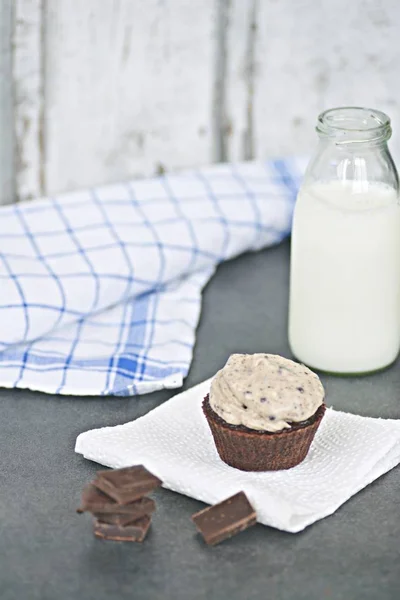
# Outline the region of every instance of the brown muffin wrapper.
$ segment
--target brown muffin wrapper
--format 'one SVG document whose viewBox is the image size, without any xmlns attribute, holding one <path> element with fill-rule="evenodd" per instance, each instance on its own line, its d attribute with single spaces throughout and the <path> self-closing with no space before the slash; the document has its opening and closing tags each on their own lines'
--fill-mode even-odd
<svg viewBox="0 0 400 600">
<path fill-rule="evenodd" d="M 305 458 L 325 412 L 326 407 L 323 403 L 315 413 L 313 421 L 306 425 L 295 425 L 288 429 L 278 432 L 261 432 L 249 429 L 243 426 L 233 426 L 225 422 L 214 412 L 209 403 L 208 394 L 203 400 L 203 410 L 212 433 L 219 456 L 228 465 L 244 471 L 269 471 L 289 469 L 301 463 Z"/>
</svg>

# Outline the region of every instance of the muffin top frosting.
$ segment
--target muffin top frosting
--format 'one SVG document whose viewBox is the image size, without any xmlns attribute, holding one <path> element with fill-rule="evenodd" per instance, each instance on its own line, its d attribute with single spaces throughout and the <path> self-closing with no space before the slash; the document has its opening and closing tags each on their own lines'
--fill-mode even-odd
<svg viewBox="0 0 400 600">
<path fill-rule="evenodd" d="M 232 354 L 223 368 L 218 372 L 212 380 L 209 399 L 212 409 L 226 422 L 233 425 L 242 425 L 251 429 L 275 432 L 288 428 L 294 423 L 306 420 L 313 415 L 324 400 L 324 389 L 317 375 L 306 367 L 277 355 L 265 354 Z"/>
</svg>

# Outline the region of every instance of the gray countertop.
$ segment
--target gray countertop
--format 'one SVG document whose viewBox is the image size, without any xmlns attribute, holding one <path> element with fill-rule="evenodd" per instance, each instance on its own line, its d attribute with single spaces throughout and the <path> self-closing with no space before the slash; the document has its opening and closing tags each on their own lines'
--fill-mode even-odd
<svg viewBox="0 0 400 600">
<path fill-rule="evenodd" d="M 394 600 L 400 598 L 400 469 L 394 469 L 351 499 L 332 516 L 320 521 L 298 534 L 289 534 L 259 525 L 214 548 L 206 547 L 195 533 L 189 516 L 204 505 L 192 499 L 161 489 L 154 493 L 158 508 L 148 537 L 143 544 L 127 544 L 100 541 L 93 537 L 89 516 L 75 514 L 82 489 L 99 467 L 74 453 L 75 438 L 80 432 L 93 428 L 126 422 L 144 414 L 174 394 L 170 391 L 131 399 L 54 397 L 20 390 L 0 390 L 1 429 L 0 562 L 0 600 L 128 599 L 141 600 L 220 600 L 285 599 L 308 600 Z M 286 336 L 288 277 L 288 244 L 223 264 L 204 293 L 203 310 L 192 367 L 184 387 L 189 387 L 214 374 L 232 352 L 271 352 L 290 357 Z M 400 418 L 400 365 L 396 364 L 385 372 L 373 376 L 351 379 L 323 377 L 329 403 L 337 408 L 369 416 Z"/>
</svg>

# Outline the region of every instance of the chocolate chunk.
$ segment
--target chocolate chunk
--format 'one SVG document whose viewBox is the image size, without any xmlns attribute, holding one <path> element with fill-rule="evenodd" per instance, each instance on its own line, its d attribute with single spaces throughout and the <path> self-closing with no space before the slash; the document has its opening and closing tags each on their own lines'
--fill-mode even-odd
<svg viewBox="0 0 400 600">
<path fill-rule="evenodd" d="M 101 491 L 91 483 L 90 483 L 83 489 L 81 501 L 81 506 L 77 510 L 78 513 L 89 512 L 116 512 L 117 503 L 112 499 Z"/>
<path fill-rule="evenodd" d="M 104 523 L 113 524 L 124 526 L 137 520 L 144 516 L 148 516 L 154 512 L 155 508 L 155 503 L 151 498 L 144 497 L 128 505 L 117 505 L 117 507 L 121 506 L 126 507 L 132 507 L 132 512 L 127 514 L 121 514 L 117 512 L 112 513 L 102 512 L 93 512 L 94 516 L 100 521 Z"/>
<path fill-rule="evenodd" d="M 139 518 L 145 514 L 151 514 L 155 509 L 155 503 L 151 498 L 144 497 L 132 503 L 123 505 L 119 504 L 102 492 L 92 484 L 87 484 L 84 489 L 82 495 L 81 507 L 76 511 L 80 513 L 87 512 L 118 515 L 129 515 L 131 521 Z"/>
<path fill-rule="evenodd" d="M 128 504 L 142 497 L 161 485 L 161 480 L 148 471 L 143 465 L 137 465 L 135 466 L 114 470 L 98 471 L 96 479 L 92 482 L 96 487 L 120 504 Z"/>
<path fill-rule="evenodd" d="M 97 513 L 93 513 L 93 516 L 97 519 L 99 523 L 106 524 L 115 525 L 123 527 L 132 523 L 136 521 L 146 515 L 144 514 L 137 516 L 132 517 L 132 515 L 126 514 L 121 515 L 119 514 Z"/>
<path fill-rule="evenodd" d="M 94 536 L 107 540 L 118 541 L 141 542 L 145 539 L 147 533 L 150 526 L 151 520 L 150 516 L 145 516 L 129 525 L 123 526 L 112 524 L 103 523 L 97 520 L 94 520 Z"/>
<path fill-rule="evenodd" d="M 248 528 L 256 523 L 256 513 L 249 502 L 244 492 L 240 492 L 221 502 L 192 515 L 192 519 L 207 544 L 214 545 Z"/>
</svg>

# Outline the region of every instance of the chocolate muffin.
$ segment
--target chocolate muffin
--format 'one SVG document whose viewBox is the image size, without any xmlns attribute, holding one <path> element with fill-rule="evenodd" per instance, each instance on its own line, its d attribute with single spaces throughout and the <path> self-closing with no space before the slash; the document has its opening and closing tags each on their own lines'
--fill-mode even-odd
<svg viewBox="0 0 400 600">
<path fill-rule="evenodd" d="M 212 381 L 210 392 L 203 401 L 203 410 L 211 430 L 220 458 L 229 465 L 245 471 L 264 471 L 288 469 L 300 463 L 306 456 L 325 411 L 324 396 L 324 389 L 317 375 L 305 366 L 276 355 L 266 354 L 234 354 L 229 359 L 224 368 L 218 372 Z"/>
</svg>

